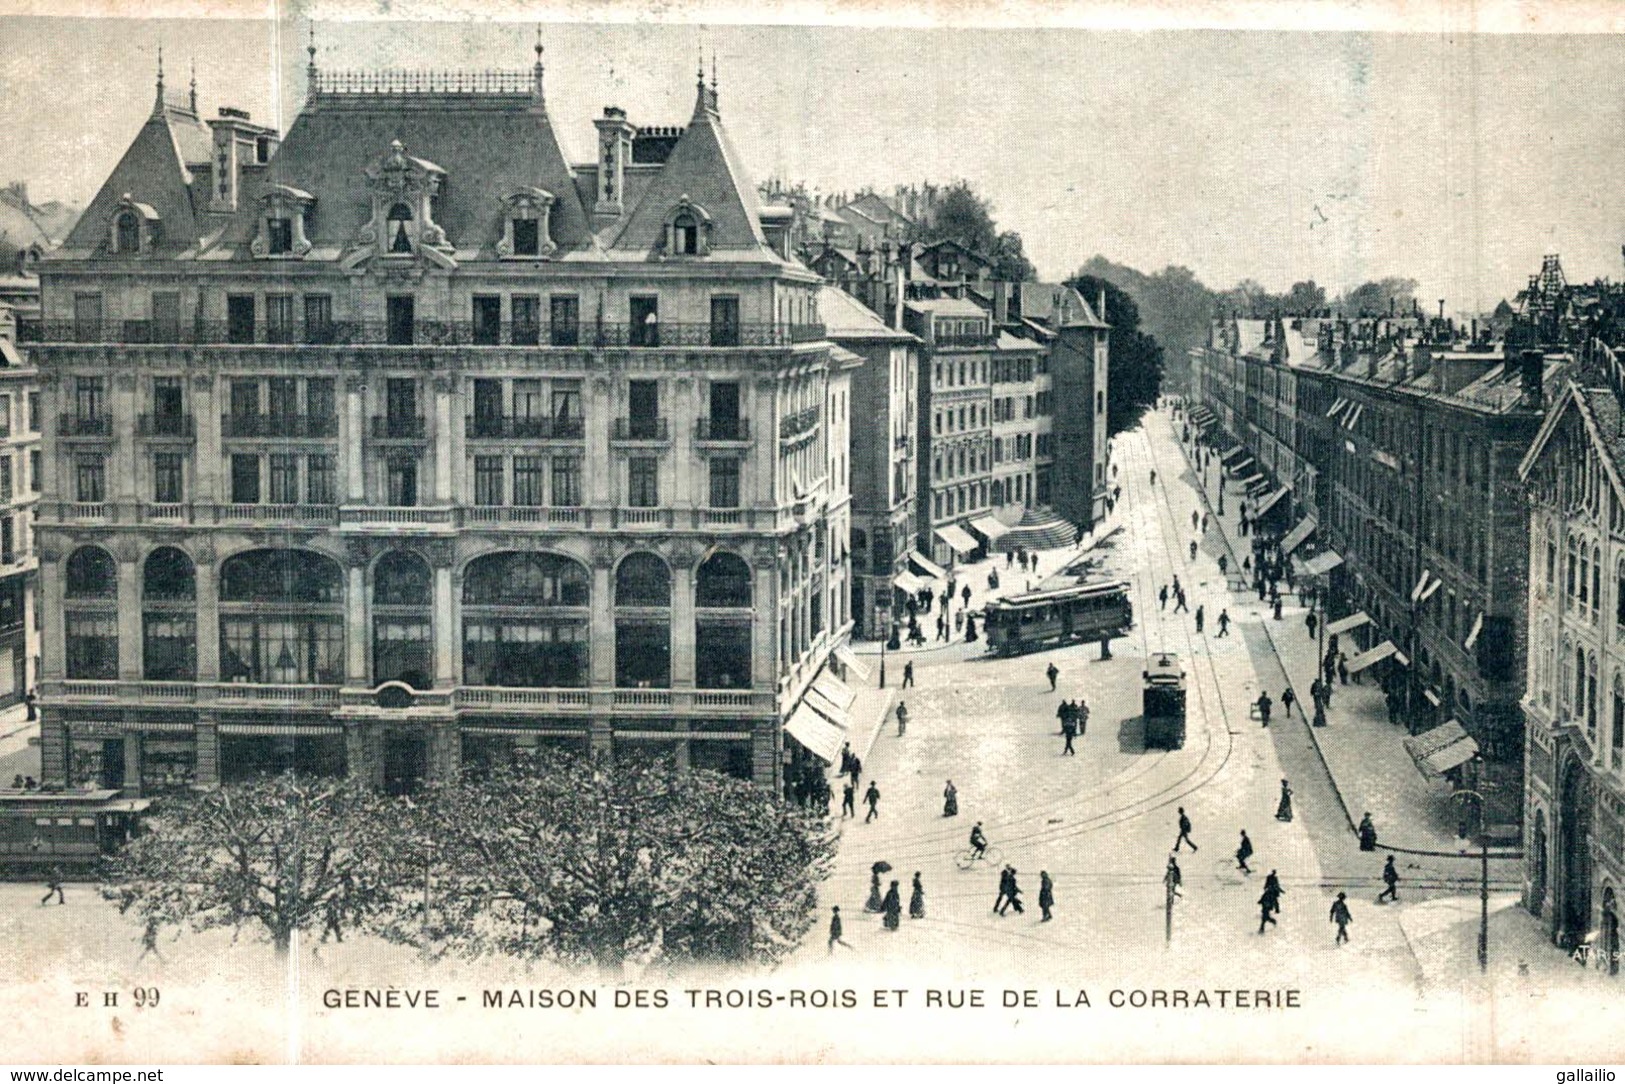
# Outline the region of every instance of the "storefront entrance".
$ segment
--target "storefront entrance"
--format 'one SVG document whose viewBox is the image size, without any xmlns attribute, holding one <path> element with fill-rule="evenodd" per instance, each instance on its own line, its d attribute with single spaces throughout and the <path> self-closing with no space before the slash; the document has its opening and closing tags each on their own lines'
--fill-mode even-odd
<svg viewBox="0 0 1625 1084">
<path fill-rule="evenodd" d="M 1582 942 L 1589 931 L 1591 904 L 1591 866 L 1589 852 L 1590 820 L 1592 800 L 1590 778 L 1579 759 L 1569 759 L 1561 781 L 1557 849 L 1557 896 L 1554 909 L 1554 938 L 1564 949 L 1573 949 Z"/>
<path fill-rule="evenodd" d="M 391 730 L 385 733 L 383 745 L 384 773 L 384 789 L 387 794 L 398 795 L 413 793 L 419 788 L 426 773 L 427 759 L 427 742 L 421 734 Z"/>
</svg>

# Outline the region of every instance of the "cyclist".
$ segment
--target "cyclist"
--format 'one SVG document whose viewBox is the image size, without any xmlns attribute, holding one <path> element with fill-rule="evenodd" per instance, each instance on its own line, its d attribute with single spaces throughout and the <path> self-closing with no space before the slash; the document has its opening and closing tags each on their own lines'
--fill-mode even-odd
<svg viewBox="0 0 1625 1084">
<path fill-rule="evenodd" d="M 986 850 L 988 846 L 988 842 L 982 830 L 981 822 L 977 822 L 971 830 L 969 840 L 973 858 L 978 859 L 984 859 Z"/>
</svg>

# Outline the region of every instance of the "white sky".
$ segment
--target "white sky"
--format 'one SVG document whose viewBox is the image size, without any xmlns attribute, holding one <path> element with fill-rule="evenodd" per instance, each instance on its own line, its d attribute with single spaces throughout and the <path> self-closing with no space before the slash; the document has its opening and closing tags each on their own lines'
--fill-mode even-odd
<svg viewBox="0 0 1625 1084">
<path fill-rule="evenodd" d="M 696 49 L 719 54 L 723 117 L 754 179 L 776 174 L 831 190 L 964 176 L 993 201 L 1001 227 L 1019 229 L 1043 276 L 1062 276 L 1096 252 L 1147 271 L 1182 262 L 1215 289 L 1252 276 L 1275 290 L 1309 277 L 1334 290 L 1388 274 L 1420 279 L 1425 300 L 1446 297 L 1451 311 L 1487 306 L 1517 290 L 1547 252 L 1560 252 L 1571 279 L 1620 275 L 1625 229 L 1625 36 L 1183 30 L 1143 32 L 1048 26 L 1021 30 L 732 25 L 549 22 L 544 28 L 549 106 L 571 160 L 591 160 L 594 115 L 613 102 L 639 124 L 684 123 L 692 107 Z M 282 20 L 58 18 L 0 14 L 0 178 L 27 179 L 35 199 L 89 200 L 151 108 L 156 47 L 162 41 L 169 85 L 182 87 L 195 60 L 202 110 L 233 104 L 287 125 L 303 94 L 306 22 L 285 8 Z M 325 67 L 529 67 L 535 21 L 345 21 L 317 12 L 318 63 Z M 1011 17 L 1054 22 L 1038 8 Z M 0 11 L 19 11 L 24 0 L 0 0 Z"/>
</svg>

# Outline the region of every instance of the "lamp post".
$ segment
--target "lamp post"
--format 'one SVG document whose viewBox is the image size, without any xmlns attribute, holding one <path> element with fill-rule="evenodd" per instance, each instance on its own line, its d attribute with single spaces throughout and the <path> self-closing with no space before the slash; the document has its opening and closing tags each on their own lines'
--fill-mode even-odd
<svg viewBox="0 0 1625 1084">
<path fill-rule="evenodd" d="M 890 611 L 889 607 L 883 604 L 876 604 L 876 616 L 881 648 L 879 668 L 878 687 L 882 689 L 886 688 L 886 654 L 889 635 L 889 623 Z"/>
<path fill-rule="evenodd" d="M 1471 797 L 1478 802 L 1481 877 L 1480 890 L 1480 925 L 1477 944 L 1477 956 L 1481 973 L 1487 972 L 1488 948 L 1488 849 L 1489 837 L 1483 826 L 1484 799 L 1479 791 L 1469 788 L 1460 788 L 1453 792 L 1452 799 Z M 1481 758 L 1476 755 L 1472 762 L 1475 767 L 1475 778 Z"/>
</svg>

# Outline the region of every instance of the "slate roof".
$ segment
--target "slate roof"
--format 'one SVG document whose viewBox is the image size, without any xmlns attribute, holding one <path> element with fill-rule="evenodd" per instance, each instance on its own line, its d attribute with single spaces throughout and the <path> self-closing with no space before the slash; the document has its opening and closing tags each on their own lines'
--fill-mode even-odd
<svg viewBox="0 0 1625 1084">
<path fill-rule="evenodd" d="M 160 217 L 161 235 L 154 249 L 157 255 L 175 255 L 190 249 L 207 230 L 206 219 L 194 201 L 192 166 L 207 165 L 213 140 L 206 126 L 190 111 L 166 104 L 148 117 L 123 156 L 58 250 L 63 257 L 80 258 L 89 255 L 108 255 L 111 218 L 124 194 L 153 207 Z M 197 196 L 206 203 L 207 197 L 206 191 Z"/>
<path fill-rule="evenodd" d="M 1093 306 L 1075 289 L 1064 284 L 1035 282 L 1017 283 L 1021 313 L 1023 318 L 1043 321 L 1051 327 L 1088 327 L 1105 328 L 1109 326 L 1096 313 Z"/>
<path fill-rule="evenodd" d="M 890 327 L 862 303 L 836 286 L 825 285 L 820 289 L 818 301 L 819 313 L 826 330 L 826 338 L 838 342 L 858 339 L 871 340 L 890 340 L 900 342 L 917 342 L 916 336 Z"/>
</svg>

